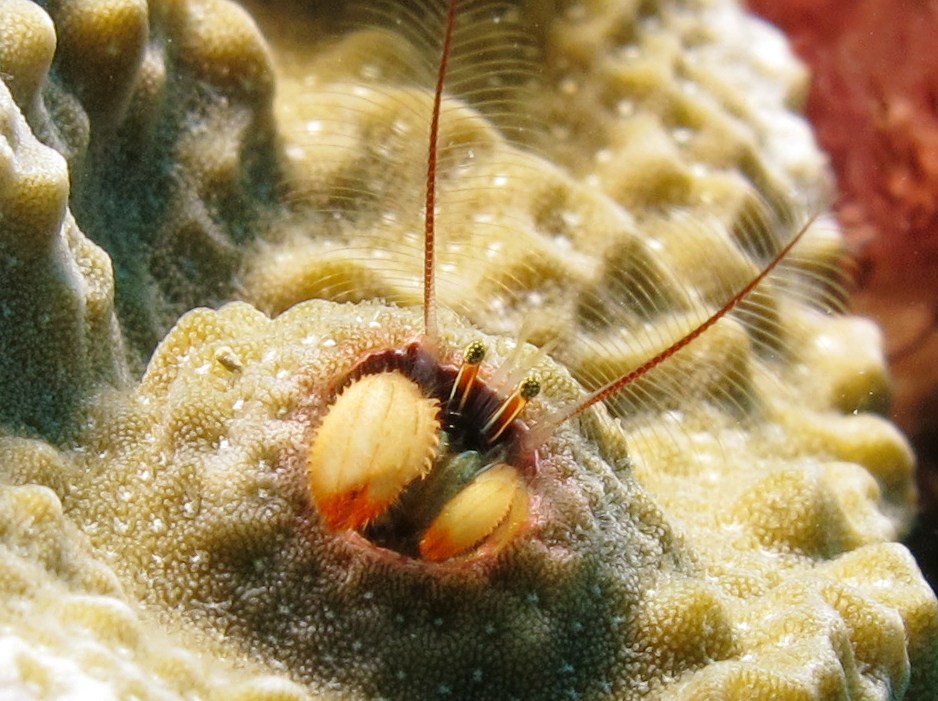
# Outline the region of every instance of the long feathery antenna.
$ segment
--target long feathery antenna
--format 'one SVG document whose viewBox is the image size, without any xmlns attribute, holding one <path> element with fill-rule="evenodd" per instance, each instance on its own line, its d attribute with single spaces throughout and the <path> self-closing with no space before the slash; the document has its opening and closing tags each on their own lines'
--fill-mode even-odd
<svg viewBox="0 0 938 701">
<path fill-rule="evenodd" d="M 435 193 L 438 150 L 439 124 L 443 89 L 451 48 L 456 16 L 457 0 L 449 0 L 444 36 L 438 70 L 430 128 L 428 153 L 425 216 L 424 296 L 424 332 L 430 338 L 435 340 L 437 333 L 435 286 Z"/>
<path fill-rule="evenodd" d="M 606 399 L 638 379 L 686 347 L 706 332 L 731 311 L 751 293 L 781 262 L 798 242 L 817 218 L 817 214 L 809 219 L 785 246 L 781 248 L 762 270 L 722 306 L 703 322 L 678 340 L 631 371 L 610 382 L 547 418 L 535 426 L 526 439 L 528 446 L 533 449 L 542 444 L 559 425 L 596 404 Z"/>
</svg>

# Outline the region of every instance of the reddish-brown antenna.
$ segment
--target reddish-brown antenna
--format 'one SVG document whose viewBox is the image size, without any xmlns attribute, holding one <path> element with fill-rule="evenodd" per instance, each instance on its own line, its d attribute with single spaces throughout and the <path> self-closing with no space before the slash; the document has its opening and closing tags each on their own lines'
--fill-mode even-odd
<svg viewBox="0 0 938 701">
<path fill-rule="evenodd" d="M 443 90 L 451 48 L 458 0 L 449 0 L 443 41 L 439 63 L 430 128 L 428 152 L 425 215 L 424 297 L 424 332 L 430 339 L 435 339 L 437 334 L 435 287 L 435 193 L 440 113 Z"/>
<path fill-rule="evenodd" d="M 743 300 L 776 268 L 803 236 L 816 219 L 816 215 L 810 218 L 798 231 L 787 244 L 782 247 L 756 276 L 752 279 L 722 306 L 703 322 L 672 344 L 634 369 L 610 382 L 538 423 L 526 437 L 527 446 L 533 450 L 543 443 L 558 426 L 596 404 L 603 401 L 641 377 L 686 347 L 702 335 L 737 306 Z"/>
</svg>

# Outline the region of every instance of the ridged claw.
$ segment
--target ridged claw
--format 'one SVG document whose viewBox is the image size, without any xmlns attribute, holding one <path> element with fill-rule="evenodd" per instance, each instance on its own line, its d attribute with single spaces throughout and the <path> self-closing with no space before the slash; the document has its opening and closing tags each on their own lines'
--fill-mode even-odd
<svg viewBox="0 0 938 701">
<path fill-rule="evenodd" d="M 418 385 L 398 371 L 363 376 L 347 387 L 328 410 L 315 436 L 307 458 L 310 490 L 325 524 L 332 529 L 359 529 L 382 514 L 411 482 L 426 475 L 430 469 L 439 440 L 439 401 L 424 396 Z"/>
<path fill-rule="evenodd" d="M 524 524 L 528 515 L 528 498 L 526 486 L 516 468 L 504 463 L 500 463 L 480 474 L 446 504 L 424 533 L 419 545 L 422 558 L 432 561 L 441 561 L 461 554 L 488 541 L 496 549 L 508 542 Z"/>
</svg>

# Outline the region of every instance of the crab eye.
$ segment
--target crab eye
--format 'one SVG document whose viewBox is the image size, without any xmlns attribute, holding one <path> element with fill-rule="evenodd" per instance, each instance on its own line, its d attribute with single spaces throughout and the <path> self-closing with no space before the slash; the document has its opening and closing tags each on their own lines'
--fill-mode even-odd
<svg viewBox="0 0 938 701">
<path fill-rule="evenodd" d="M 345 379 L 346 385 L 328 408 L 314 436 L 307 457 L 309 488 L 324 525 L 331 530 L 355 530 L 379 547 L 432 562 L 499 550 L 518 533 L 529 517 L 528 486 L 520 468 L 505 461 L 518 462 L 516 444 L 526 429 L 517 419 L 528 400 L 537 394 L 539 382 L 529 376 L 505 397 L 478 377 L 486 348 L 477 341 L 466 348 L 459 369 L 440 365 L 433 353 L 416 342 L 405 348 L 375 352 L 362 360 Z"/>
</svg>

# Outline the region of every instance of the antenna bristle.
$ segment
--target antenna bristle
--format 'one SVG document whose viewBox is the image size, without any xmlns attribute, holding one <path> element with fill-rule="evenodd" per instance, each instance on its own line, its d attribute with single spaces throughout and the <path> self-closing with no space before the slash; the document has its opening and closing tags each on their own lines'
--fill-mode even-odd
<svg viewBox="0 0 938 701">
<path fill-rule="evenodd" d="M 783 261 L 820 215 L 814 215 L 808 219 L 787 244 L 782 247 L 763 268 L 760 272 L 709 317 L 679 339 L 632 370 L 615 379 L 543 420 L 533 427 L 525 439 L 528 449 L 533 450 L 546 441 L 557 427 L 592 406 L 608 398 L 634 382 L 685 348 L 704 334 L 748 297 L 759 284 Z"/>
<path fill-rule="evenodd" d="M 424 292 L 424 329 L 427 337 L 435 340 L 437 333 L 435 286 L 435 195 L 440 115 L 443 89 L 450 55 L 458 0 L 449 0 L 444 36 L 438 69 L 430 128 L 428 152 L 425 212 Z"/>
</svg>

